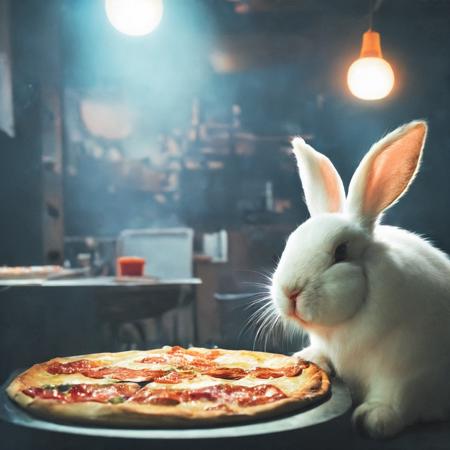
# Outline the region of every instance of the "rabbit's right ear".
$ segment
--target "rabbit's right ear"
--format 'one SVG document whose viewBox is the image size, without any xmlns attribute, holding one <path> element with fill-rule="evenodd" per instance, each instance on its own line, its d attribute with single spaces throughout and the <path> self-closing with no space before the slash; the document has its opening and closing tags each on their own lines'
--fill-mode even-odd
<svg viewBox="0 0 450 450">
<path fill-rule="evenodd" d="M 424 121 L 413 121 L 395 130 L 373 145 L 361 162 L 351 180 L 349 190 L 346 207 L 348 213 L 355 217 L 361 225 L 369 231 L 372 231 L 374 226 L 381 216 L 382 212 L 394 204 L 406 191 L 415 177 L 419 167 L 428 127 Z"/>
<path fill-rule="evenodd" d="M 345 193 L 342 181 L 334 166 L 328 158 L 315 150 L 300 137 L 297 137 L 292 140 L 293 151 L 295 155 L 304 192 L 306 203 L 311 216 L 318 214 L 325 213 L 342 212 L 345 201 Z"/>
</svg>

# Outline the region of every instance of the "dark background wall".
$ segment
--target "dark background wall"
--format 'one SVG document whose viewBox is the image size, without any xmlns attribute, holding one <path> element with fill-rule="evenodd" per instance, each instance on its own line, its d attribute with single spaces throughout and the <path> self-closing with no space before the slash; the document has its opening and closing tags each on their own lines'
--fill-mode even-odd
<svg viewBox="0 0 450 450">
<path fill-rule="evenodd" d="M 372 143 L 393 128 L 415 118 L 424 118 L 429 121 L 430 131 L 421 172 L 407 196 L 387 214 L 385 221 L 427 235 L 443 249 L 450 251 L 448 196 L 449 191 L 450 135 L 448 130 L 450 95 L 450 2 L 429 0 L 376 2 L 375 29 L 381 32 L 384 55 L 393 65 L 398 79 L 395 91 L 388 99 L 371 104 L 351 98 L 345 85 L 345 70 L 359 52 L 360 39 L 367 26 L 367 4 L 359 1 L 254 1 L 247 4 L 261 6 L 244 14 L 236 14 L 232 1 L 174 0 L 165 3 L 165 17 L 158 30 L 145 39 L 130 39 L 119 34 L 107 22 L 101 1 L 41 1 L 12 2 L 12 29 L 15 106 L 17 138 L 1 142 L 2 224 L 0 263 L 36 263 L 42 260 L 40 201 L 42 169 L 40 162 L 39 131 L 33 104 L 41 102 L 35 88 L 44 80 L 54 75 L 54 65 L 48 63 L 49 55 L 58 54 L 62 72 L 54 82 L 59 88 L 85 92 L 107 87 L 124 90 L 142 113 L 140 127 L 151 139 L 189 129 L 193 99 L 199 99 L 206 115 L 220 121 L 229 122 L 232 104 L 240 105 L 242 129 L 260 136 L 305 134 L 316 148 L 332 159 L 347 185 L 357 164 Z M 65 186 L 66 233 L 71 234 L 115 234 L 121 229 L 137 223 L 141 226 L 187 224 L 202 228 L 239 227 L 245 223 L 246 217 L 237 215 L 233 223 L 227 223 L 227 211 L 234 206 L 224 203 L 222 216 L 213 215 L 197 201 L 198 217 L 190 220 L 176 203 L 169 211 L 154 205 L 144 194 L 111 195 L 101 190 L 102 167 L 95 170 L 91 167 L 75 190 L 70 183 Z M 276 195 L 278 190 L 292 200 L 291 214 L 284 220 L 295 226 L 308 216 L 302 201 L 300 187 L 294 167 L 283 176 L 276 169 L 272 178 Z M 232 171 L 225 185 L 204 183 L 202 189 L 218 191 L 225 199 L 232 185 L 242 182 L 242 171 L 236 170 L 235 179 Z M 269 170 L 271 162 L 255 158 L 245 177 Z M 43 33 L 50 16 L 60 25 L 61 32 Z M 147 209 L 154 212 L 140 222 L 135 219 Z M 219 55 L 226 56 L 229 65 L 221 66 Z M 185 204 L 197 199 L 187 191 Z"/>
<path fill-rule="evenodd" d="M 12 70 L 12 84 L 15 132 L 13 138 L 0 130 L 0 264 L 18 265 L 40 264 L 44 262 L 45 230 L 44 165 L 44 157 L 52 145 L 46 138 L 49 123 L 57 123 L 60 119 L 49 106 L 50 95 L 58 92 L 60 87 L 58 29 L 59 23 L 59 11 L 56 2 L 43 2 L 1 0 L 9 31 L 9 54 Z M 45 261 L 52 261 L 50 256 Z"/>
</svg>

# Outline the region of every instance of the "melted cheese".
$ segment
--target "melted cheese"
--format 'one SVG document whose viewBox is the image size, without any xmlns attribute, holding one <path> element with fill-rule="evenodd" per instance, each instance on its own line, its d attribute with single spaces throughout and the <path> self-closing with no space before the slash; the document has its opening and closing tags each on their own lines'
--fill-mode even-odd
<svg viewBox="0 0 450 450">
<path fill-rule="evenodd" d="M 288 356 L 274 356 L 268 357 L 263 354 L 258 353 L 252 354 L 245 352 L 238 352 L 234 353 L 229 353 L 218 357 L 214 361 L 224 367 L 240 367 L 244 369 L 252 369 L 257 367 L 268 368 L 272 368 L 274 369 L 292 365 L 296 363 L 296 359 Z"/>
</svg>

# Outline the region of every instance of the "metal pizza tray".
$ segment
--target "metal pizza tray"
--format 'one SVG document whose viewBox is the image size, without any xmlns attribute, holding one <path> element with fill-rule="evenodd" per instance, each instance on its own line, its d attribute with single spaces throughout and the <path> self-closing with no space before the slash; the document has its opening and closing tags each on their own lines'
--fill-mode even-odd
<svg viewBox="0 0 450 450">
<path fill-rule="evenodd" d="M 263 435 L 296 430 L 315 426 L 333 420 L 346 413 L 351 405 L 351 398 L 348 390 L 342 381 L 335 378 L 332 382 L 331 394 L 321 402 L 299 411 L 271 419 L 261 420 L 246 424 L 238 424 L 216 427 L 181 429 L 166 428 L 162 429 L 152 428 L 145 429 L 141 428 L 122 428 L 118 427 L 110 428 L 99 426 L 73 425 L 48 421 L 34 417 L 10 400 L 6 393 L 6 389 L 9 384 L 21 371 L 17 371 L 1 386 L 0 397 L 0 418 L 10 423 L 21 426 L 48 431 L 98 437 L 136 439 L 170 439 L 175 440 L 188 439 L 230 438 Z"/>
</svg>

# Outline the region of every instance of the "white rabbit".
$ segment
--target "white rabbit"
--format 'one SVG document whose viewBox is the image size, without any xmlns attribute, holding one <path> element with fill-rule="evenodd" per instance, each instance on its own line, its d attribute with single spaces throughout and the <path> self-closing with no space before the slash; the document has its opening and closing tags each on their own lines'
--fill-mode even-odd
<svg viewBox="0 0 450 450">
<path fill-rule="evenodd" d="M 326 370 L 334 370 L 350 387 L 356 407 L 352 422 L 373 438 L 391 437 L 413 422 L 448 419 L 450 410 L 450 261 L 445 254 L 417 235 L 395 227 L 378 224 L 382 213 L 404 194 L 417 173 L 427 132 L 427 124 L 422 121 L 414 121 L 395 130 L 373 145 L 361 162 L 351 180 L 347 200 L 341 179 L 330 160 L 297 137 L 292 141 L 306 200 L 311 217 L 291 234 L 272 279 L 271 294 L 277 312 L 286 319 L 307 331 L 311 345 L 295 355 L 315 362 Z"/>
</svg>

